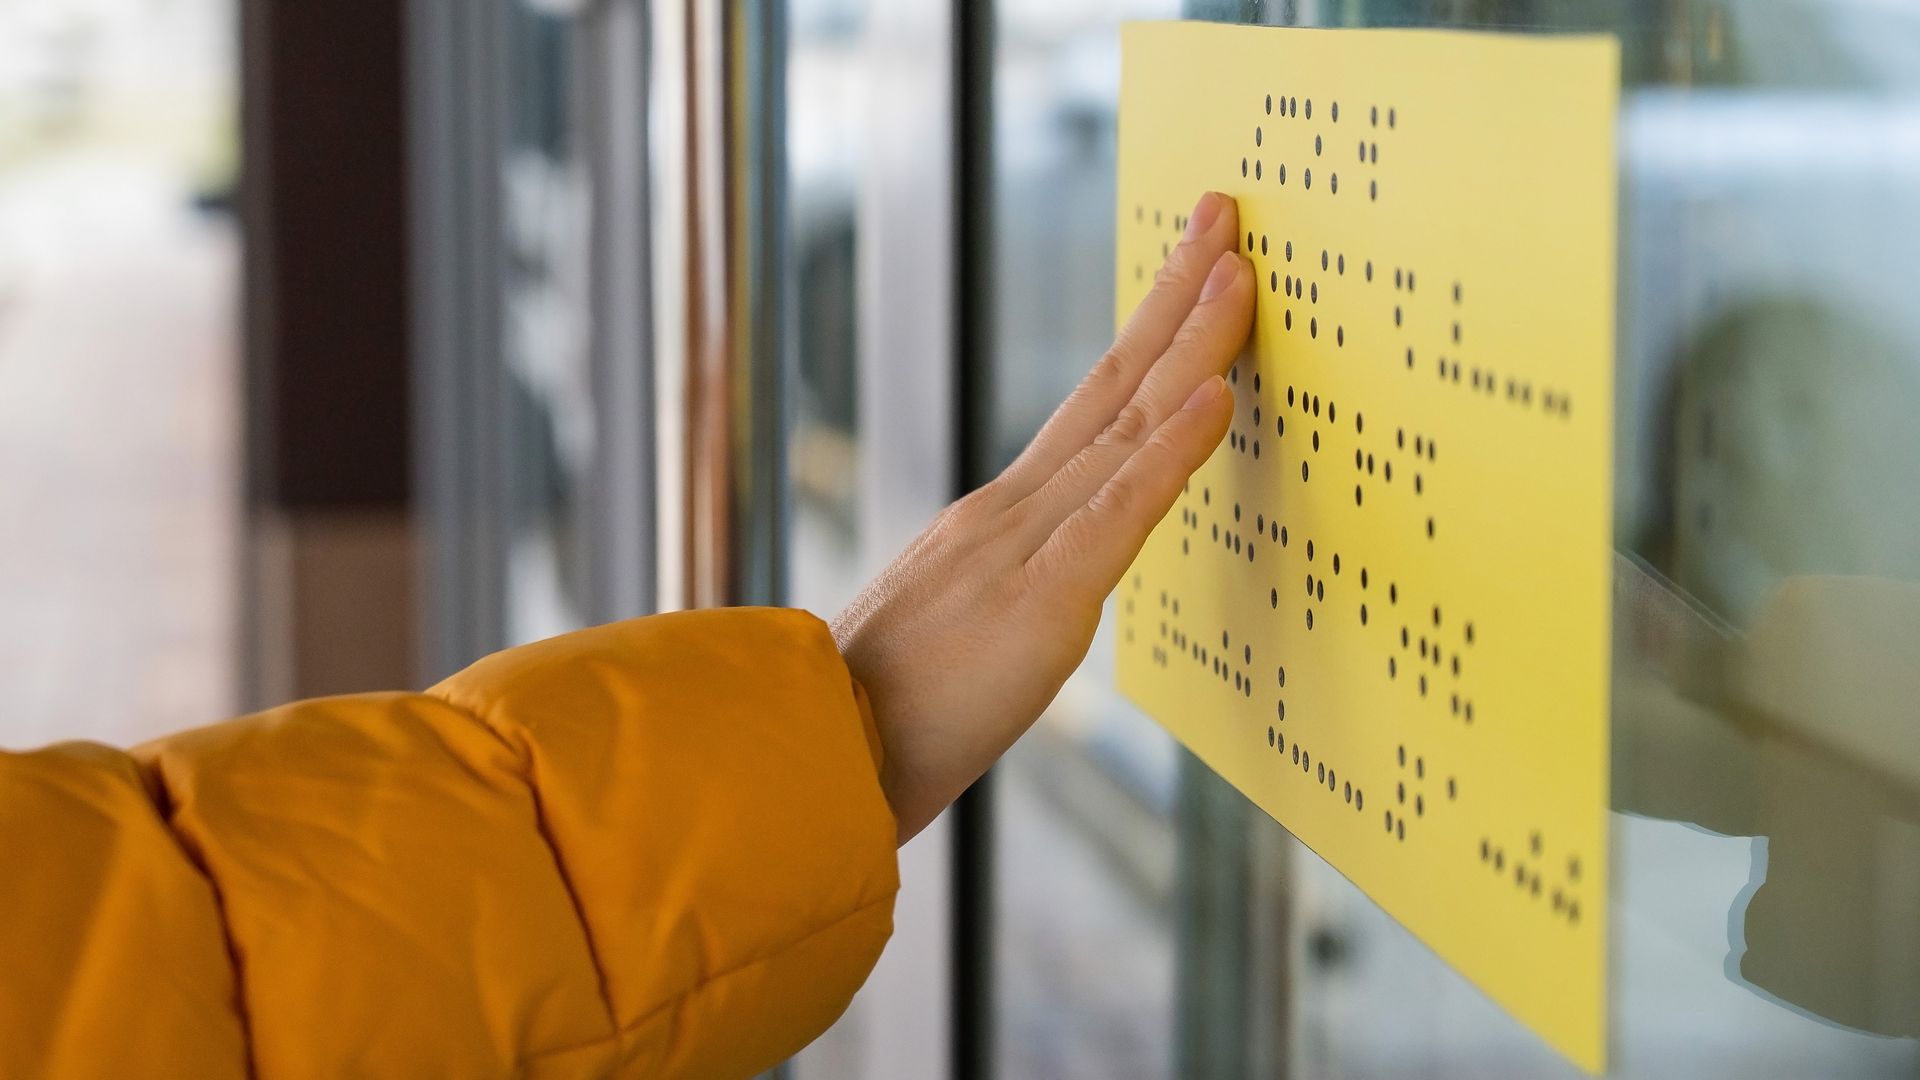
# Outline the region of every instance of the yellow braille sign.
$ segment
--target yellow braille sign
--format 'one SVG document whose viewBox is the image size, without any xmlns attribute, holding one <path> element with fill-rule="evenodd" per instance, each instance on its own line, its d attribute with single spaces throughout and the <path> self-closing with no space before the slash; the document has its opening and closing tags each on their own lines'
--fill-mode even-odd
<svg viewBox="0 0 1920 1080">
<path fill-rule="evenodd" d="M 1117 278 L 1121 319 L 1141 300 L 1197 197 L 1209 188 L 1232 194 L 1260 290 L 1252 343 L 1230 373 L 1237 406 L 1230 435 L 1152 536 L 1118 592 L 1121 688 L 1226 779 L 1301 838 L 1502 1005 L 1589 1071 L 1605 1067 L 1609 663 L 1618 47 L 1609 37 L 1544 38 L 1423 31 L 1313 31 L 1176 23 L 1127 26 L 1120 117 Z"/>
</svg>

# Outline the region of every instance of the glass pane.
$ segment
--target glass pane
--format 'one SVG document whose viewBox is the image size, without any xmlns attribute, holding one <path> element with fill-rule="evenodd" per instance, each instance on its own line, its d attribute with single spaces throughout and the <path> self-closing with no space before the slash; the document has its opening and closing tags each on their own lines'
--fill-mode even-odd
<svg viewBox="0 0 1920 1080">
<path fill-rule="evenodd" d="M 1920 431 L 1906 417 L 1920 401 L 1920 309 L 1909 298 L 1920 255 L 1920 8 L 1865 0 L 1297 0 L 1188 4 L 1189 13 L 1217 19 L 1322 26 L 1414 25 L 1526 31 L 1611 30 L 1624 42 L 1615 708 L 1614 1075 L 1642 1077 L 1913 1076 L 1920 1061 L 1920 733 L 1910 704 L 1920 692 Z M 1325 864 L 1200 770 L 1113 695 L 1105 640 L 1050 715 L 1009 759 L 1000 805 L 998 1015 L 1000 1075 L 1577 1076 Z M 1108 339 L 1115 30 L 1127 13 L 1089 4 L 1033 12 L 1002 4 L 997 86 L 997 335 L 990 437 L 1004 459 L 1018 448 Z"/>
<path fill-rule="evenodd" d="M 507 111 L 502 156 L 501 350 L 504 369 L 500 410 L 511 452 L 501 459 L 506 545 L 504 627 L 508 642 L 526 641 L 565 631 L 589 621 L 591 609 L 588 553 L 589 473 L 596 447 L 588 285 L 590 196 L 576 87 L 581 76 L 576 16 L 563 7 L 531 0 L 505 0 Z"/>
<path fill-rule="evenodd" d="M 1111 620 L 1093 645 L 1090 658 L 1039 725 L 1008 755 L 995 786 L 994 1015 L 996 1075 L 1003 1077 L 1165 1077 L 1173 1074 L 1175 971 L 1175 819 L 1182 751 L 1156 726 L 1113 693 Z M 1111 340 L 1116 82 L 1120 71 L 1116 26 L 1121 19 L 1177 16 L 1177 3 L 998 4 L 994 72 L 993 360 L 985 441 L 997 468 L 1008 463 Z"/>
</svg>

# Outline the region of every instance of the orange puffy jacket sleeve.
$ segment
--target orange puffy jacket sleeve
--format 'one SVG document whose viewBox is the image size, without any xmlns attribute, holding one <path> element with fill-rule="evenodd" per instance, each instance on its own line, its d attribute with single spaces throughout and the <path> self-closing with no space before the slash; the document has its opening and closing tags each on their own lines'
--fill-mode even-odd
<svg viewBox="0 0 1920 1080">
<path fill-rule="evenodd" d="M 897 829 L 877 781 L 878 743 L 866 703 L 819 620 L 792 610 L 737 610 L 666 615 L 593 629 L 493 655 L 423 694 L 374 694 L 310 701 L 163 739 L 128 753 L 78 743 L 0 757 L 0 1077 L 745 1077 L 775 1064 L 832 1023 L 871 968 L 891 930 Z"/>
</svg>

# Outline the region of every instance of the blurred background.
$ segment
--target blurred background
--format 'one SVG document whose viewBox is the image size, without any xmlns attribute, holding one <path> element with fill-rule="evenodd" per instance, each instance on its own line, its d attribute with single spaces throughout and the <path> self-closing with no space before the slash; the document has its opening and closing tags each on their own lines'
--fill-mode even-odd
<svg viewBox="0 0 1920 1080">
<path fill-rule="evenodd" d="M 1920 9 L 1904 0 L 737 0 L 334 0 L 0 0 L 0 677 L 11 690 L 0 746 L 85 737 L 123 743 L 296 696 L 426 684 L 488 651 L 594 622 L 691 604 L 788 603 L 831 614 L 941 506 L 1007 462 L 1111 337 L 1117 29 L 1125 19 L 1185 17 L 1278 25 L 1611 31 L 1623 42 L 1614 723 L 1613 1075 L 1626 1078 L 1920 1076 L 1920 257 Z M 1048 715 L 988 779 L 907 850 L 896 940 L 844 1020 L 781 1072 L 792 1078 L 1570 1077 L 1577 1075 L 1346 882 L 1114 694 L 1105 638 Z"/>
</svg>

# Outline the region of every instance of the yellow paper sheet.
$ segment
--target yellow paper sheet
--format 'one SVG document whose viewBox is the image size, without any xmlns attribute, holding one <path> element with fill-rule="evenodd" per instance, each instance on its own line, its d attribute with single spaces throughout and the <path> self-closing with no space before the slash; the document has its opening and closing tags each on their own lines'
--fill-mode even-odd
<svg viewBox="0 0 1920 1080">
<path fill-rule="evenodd" d="M 1605 1061 L 1608 735 L 1617 44 L 1607 37 L 1543 38 L 1418 31 L 1313 31 L 1175 23 L 1126 27 L 1120 121 L 1117 280 L 1122 321 L 1146 292 L 1196 198 L 1208 188 L 1233 194 L 1260 289 L 1253 343 L 1232 372 L 1237 412 L 1230 435 L 1153 536 L 1117 594 L 1121 688 L 1225 778 L 1321 854 L 1458 969 L 1572 1060 L 1597 1073 Z"/>
</svg>

